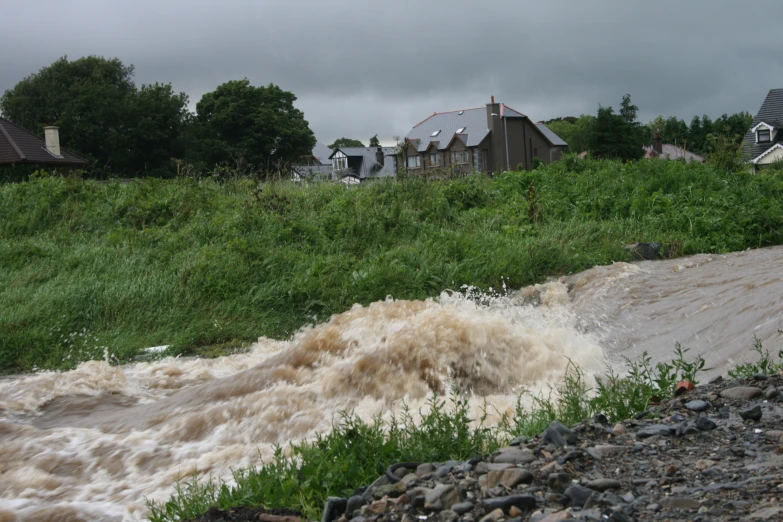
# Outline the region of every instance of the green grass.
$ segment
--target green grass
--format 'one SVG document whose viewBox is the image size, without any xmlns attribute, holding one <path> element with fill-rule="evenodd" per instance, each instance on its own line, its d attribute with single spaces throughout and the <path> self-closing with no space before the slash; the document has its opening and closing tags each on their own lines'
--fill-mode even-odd
<svg viewBox="0 0 783 522">
<path fill-rule="evenodd" d="M 622 245 L 636 240 L 679 244 L 679 253 L 723 252 L 783 243 L 783 177 L 777 172 L 755 175 L 715 171 L 711 166 L 658 161 L 627 164 L 569 159 L 535 171 L 434 182 L 413 179 L 377 182 L 348 189 L 340 184 L 255 183 L 249 180 L 144 179 L 128 183 L 87 181 L 54 177 L 0 186 L 0 373 L 19 372 L 36 368 L 67 369 L 84 360 L 109 354 L 113 361 L 130 361 L 143 347 L 170 344 L 169 354 L 220 353 L 216 346 L 239 347 L 260 336 L 287 337 L 302 326 L 362 304 L 386 298 L 421 299 L 467 284 L 481 288 L 518 287 L 629 257 Z"/>
<path fill-rule="evenodd" d="M 677 381 L 689 378 L 695 385 L 698 372 L 704 370 L 704 359 L 700 356 L 690 360 L 686 359 L 687 350 L 677 346 L 674 360 L 652 367 L 646 354 L 638 361 L 627 361 L 629 372 L 622 378 L 611 372 L 592 389 L 577 366 L 570 365 L 561 385 L 552 388 L 548 394 L 533 396 L 532 408 L 524 408 L 520 396 L 513 414 L 503 414 L 496 425 L 488 425 L 486 421 L 491 406 L 485 404 L 483 417 L 471 419 L 467 400 L 454 389 L 448 399 L 433 397 L 421 412 L 421 419 L 417 424 L 407 409 L 387 420 L 377 417 L 369 424 L 350 413 L 345 413 L 330 433 L 317 436 L 315 440 L 291 444 L 287 451 L 277 447 L 274 459 L 257 467 L 235 471 L 232 486 L 217 480 L 200 481 L 195 477 L 178 484 L 175 495 L 165 503 L 148 502 L 152 522 L 171 522 L 195 518 L 214 506 L 224 509 L 240 506 L 299 509 L 311 520 L 320 520 L 320 512 L 328 496 L 348 497 L 359 485 L 367 485 L 383 474 L 386 467 L 399 462 L 438 462 L 484 456 L 520 435 L 531 437 L 538 435 L 555 419 L 571 425 L 600 413 L 610 421 L 624 420 L 645 409 L 653 398 L 666 400 L 673 395 Z"/>
</svg>

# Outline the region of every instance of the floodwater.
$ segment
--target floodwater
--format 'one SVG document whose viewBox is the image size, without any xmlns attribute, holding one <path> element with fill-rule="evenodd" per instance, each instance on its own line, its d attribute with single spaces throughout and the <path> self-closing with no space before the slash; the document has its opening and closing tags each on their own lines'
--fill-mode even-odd
<svg viewBox="0 0 783 522">
<path fill-rule="evenodd" d="M 713 375 L 739 362 L 751 360 L 754 334 L 775 355 L 783 346 L 783 247 L 722 255 L 702 255 L 658 262 L 617 263 L 518 291 L 486 295 L 464 290 L 427 301 L 388 300 L 350 309 L 324 323 L 305 328 L 288 341 L 261 339 L 246 353 L 208 360 L 169 358 L 117 367 L 102 361 L 90 361 L 67 373 L 46 372 L 0 380 L 0 520 L 142 520 L 147 512 L 145 499 L 164 501 L 172 494 L 176 480 L 193 474 L 231 479 L 231 469 L 253 465 L 272 454 L 274 446 L 328 431 L 342 410 L 352 410 L 367 420 L 380 413 L 397 412 L 404 402 L 416 410 L 435 392 L 445 393 L 455 384 L 469 396 L 477 413 L 485 396 L 498 412 L 510 411 L 520 393 L 544 390 L 560 381 L 569 360 L 581 366 L 590 378 L 608 365 L 621 370 L 623 356 L 636 357 L 646 350 L 655 362 L 670 359 L 676 342 L 705 357 Z"/>
</svg>

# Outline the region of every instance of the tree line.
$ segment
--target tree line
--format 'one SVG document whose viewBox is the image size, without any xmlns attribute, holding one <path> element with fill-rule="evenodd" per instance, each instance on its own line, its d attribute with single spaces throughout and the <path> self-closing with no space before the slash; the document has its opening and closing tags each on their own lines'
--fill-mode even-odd
<svg viewBox="0 0 783 522">
<path fill-rule="evenodd" d="M 295 95 L 275 85 L 253 86 L 247 79 L 227 81 L 203 96 L 195 107 L 195 114 L 188 110 L 189 98 L 184 92 L 176 92 L 170 84 L 157 83 L 136 87 L 133 80 L 134 67 L 124 65 L 119 59 L 90 56 L 69 61 L 67 55 L 22 80 L 0 97 L 0 113 L 10 121 L 42 136 L 45 125 L 59 126 L 61 145 L 91 161 L 92 175 L 149 176 L 170 176 L 186 163 L 189 167 L 210 168 L 223 164 L 233 167 L 244 167 L 255 172 L 270 172 L 309 154 L 317 141 L 302 112 L 294 107 Z"/>
<path fill-rule="evenodd" d="M 544 122 L 549 128 L 567 142 L 570 152 L 578 153 L 586 151 L 597 157 L 607 157 L 628 160 L 638 159 L 644 156 L 643 146 L 650 146 L 654 135 L 659 134 L 663 143 L 675 145 L 702 156 L 724 168 L 734 168 L 742 164 L 742 142 L 754 117 L 746 111 L 730 115 L 724 114 L 714 120 L 706 115 L 693 117 L 689 125 L 682 119 L 660 115 L 645 125 L 637 120 L 638 107 L 632 104 L 630 95 L 625 95 L 617 113 L 610 107 L 599 107 L 596 115 L 582 115 L 578 117 L 565 117 L 555 118 Z"/>
</svg>

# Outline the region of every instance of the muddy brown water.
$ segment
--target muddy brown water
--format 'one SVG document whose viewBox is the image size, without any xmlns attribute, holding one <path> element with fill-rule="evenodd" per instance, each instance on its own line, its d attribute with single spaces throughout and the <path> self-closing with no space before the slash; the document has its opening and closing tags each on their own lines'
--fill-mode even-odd
<svg viewBox="0 0 783 522">
<path fill-rule="evenodd" d="M 610 365 L 622 370 L 622 356 L 636 357 L 646 350 L 655 362 L 670 359 L 676 341 L 705 357 L 713 375 L 750 358 L 754 334 L 774 353 L 783 348 L 783 248 L 773 248 L 722 255 L 702 255 L 672 260 L 605 266 L 499 297 L 465 291 L 429 301 L 381 301 L 366 307 L 357 306 L 325 323 L 301 330 L 291 341 L 259 340 L 248 353 L 207 360 L 170 358 L 118 367 L 99 361 L 86 362 L 71 372 L 45 372 L 0 380 L 0 520 L 45 520 L 64 517 L 70 520 L 141 520 L 147 513 L 145 499 L 164 501 L 172 494 L 175 480 L 194 474 L 231 479 L 231 469 L 257 464 L 272 453 L 274 446 L 327 431 L 341 410 L 352 410 L 365 419 L 399 409 L 404 401 L 416 410 L 434 391 L 445 392 L 453 382 L 470 393 L 477 413 L 486 396 L 499 412 L 510 411 L 520 391 L 536 392 L 560 381 L 570 358 L 592 375 Z"/>
</svg>

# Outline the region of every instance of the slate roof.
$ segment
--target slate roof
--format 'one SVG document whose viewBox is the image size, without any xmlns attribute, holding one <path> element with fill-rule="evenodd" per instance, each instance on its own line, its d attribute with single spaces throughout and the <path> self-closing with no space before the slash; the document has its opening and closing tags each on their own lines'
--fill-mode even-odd
<svg viewBox="0 0 783 522">
<path fill-rule="evenodd" d="M 0 164 L 10 164 L 21 163 L 36 164 L 87 165 L 88 161 L 62 148 L 60 158 L 53 155 L 46 149 L 45 140 L 15 124 L 3 118 L 0 118 Z"/>
<path fill-rule="evenodd" d="M 773 89 L 769 91 L 758 113 L 754 119 L 750 127 L 752 129 L 759 123 L 763 121 L 776 128 L 783 119 L 783 88 L 781 89 Z M 744 142 L 751 147 L 750 152 L 751 159 L 755 159 L 779 143 L 783 143 L 783 132 L 778 131 L 777 135 L 773 141 L 765 143 L 756 143 L 755 134 L 749 130 L 745 135 Z"/>
<path fill-rule="evenodd" d="M 541 132 L 550 142 L 554 146 L 567 146 L 567 143 L 544 124 L 542 123 L 536 123 L 536 126 Z"/>
<path fill-rule="evenodd" d="M 312 154 L 314 158 L 319 161 L 320 164 L 323 165 L 331 164 L 331 161 L 329 159 L 333 151 L 326 145 L 320 142 L 315 145 L 313 149 Z"/>
<path fill-rule="evenodd" d="M 359 171 L 355 173 L 362 179 L 373 177 L 396 176 L 396 161 L 397 147 L 380 147 L 384 157 L 384 162 L 382 166 L 378 164 L 377 157 L 377 147 L 346 147 L 344 148 L 336 148 L 329 156 L 330 161 L 336 152 L 340 151 L 348 157 L 361 157 L 362 159 Z"/>
</svg>

